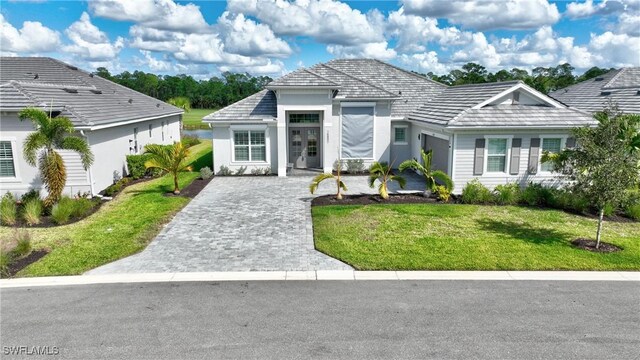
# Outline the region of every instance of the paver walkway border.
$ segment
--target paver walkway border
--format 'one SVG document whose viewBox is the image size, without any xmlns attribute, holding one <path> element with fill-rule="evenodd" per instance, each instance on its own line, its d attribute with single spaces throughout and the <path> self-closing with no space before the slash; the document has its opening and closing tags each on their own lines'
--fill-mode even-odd
<svg viewBox="0 0 640 360">
<path fill-rule="evenodd" d="M 250 272 L 213 272 L 191 273 L 157 273 L 92 275 L 22 278 L 0 280 L 0 288 L 34 287 L 124 283 L 175 282 L 226 281 L 250 281 L 327 280 L 454 280 L 531 281 L 625 281 L 640 282 L 640 272 L 592 271 L 365 271 L 319 270 L 317 271 L 272 271 Z"/>
</svg>

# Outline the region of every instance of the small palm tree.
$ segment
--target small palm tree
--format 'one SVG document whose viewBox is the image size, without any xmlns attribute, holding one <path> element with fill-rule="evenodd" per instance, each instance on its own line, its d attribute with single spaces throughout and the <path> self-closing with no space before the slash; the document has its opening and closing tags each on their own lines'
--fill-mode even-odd
<svg viewBox="0 0 640 360">
<path fill-rule="evenodd" d="M 191 103 L 189 98 L 185 97 L 175 97 L 167 100 L 167 103 L 182 109 L 188 112 L 191 110 Z"/>
<path fill-rule="evenodd" d="M 421 149 L 422 164 L 414 159 L 404 161 L 400 164 L 399 169 L 402 172 L 408 169 L 412 169 L 421 173 L 424 177 L 426 181 L 426 188 L 423 194 L 426 197 L 430 197 L 432 192 L 434 192 L 437 185 L 436 180 L 438 180 L 443 183 L 447 190 L 452 191 L 454 186 L 453 182 L 449 176 L 444 172 L 440 170 L 431 170 L 433 153 L 431 149 L 427 152 Z"/>
<path fill-rule="evenodd" d="M 374 184 L 377 179 L 380 183 L 378 189 L 380 196 L 385 200 L 389 198 L 388 187 L 388 182 L 395 181 L 399 184 L 403 190 L 406 184 L 406 179 L 401 176 L 393 174 L 391 166 L 384 162 L 374 162 L 371 166 L 369 170 L 370 173 L 368 181 L 371 188 L 374 188 Z"/>
<path fill-rule="evenodd" d="M 178 178 L 179 172 L 192 171 L 192 166 L 189 164 L 188 159 L 190 152 L 187 148 L 183 146 L 181 142 L 176 142 L 172 145 L 166 145 L 150 144 L 145 146 L 145 154 L 151 154 L 150 159 L 145 162 L 145 168 L 157 168 L 167 172 L 173 176 L 174 184 L 174 189 L 173 193 L 177 195 L 180 193 Z"/>
<path fill-rule="evenodd" d="M 48 194 L 44 201 L 46 207 L 53 206 L 60 198 L 66 184 L 67 177 L 65 164 L 61 156 L 56 150 L 72 150 L 79 154 L 85 171 L 93 163 L 94 157 L 87 142 L 82 138 L 74 135 L 75 131 L 72 123 L 68 118 L 61 116 L 53 118 L 42 110 L 35 108 L 26 108 L 19 112 L 20 121 L 29 120 L 34 124 L 35 131 L 27 136 L 23 144 L 23 151 L 25 159 L 31 166 L 38 166 L 39 172 Z"/>
<path fill-rule="evenodd" d="M 341 190 L 347 191 L 347 188 L 345 184 L 341 179 L 341 175 L 342 161 L 338 159 L 337 172 L 336 176 L 331 173 L 325 173 L 317 175 L 312 181 L 309 187 L 311 194 L 314 194 L 318 187 L 321 182 L 327 179 L 334 179 L 336 183 L 337 190 L 336 195 L 336 200 L 342 200 L 342 195 Z"/>
</svg>

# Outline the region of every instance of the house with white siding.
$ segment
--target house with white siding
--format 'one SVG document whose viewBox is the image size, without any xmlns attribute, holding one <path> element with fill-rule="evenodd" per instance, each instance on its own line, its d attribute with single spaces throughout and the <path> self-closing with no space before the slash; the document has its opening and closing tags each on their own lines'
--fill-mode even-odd
<svg viewBox="0 0 640 360">
<path fill-rule="evenodd" d="M 266 89 L 207 116 L 202 120 L 211 124 L 213 133 L 214 167 L 226 166 L 232 171 L 244 167 L 248 169 L 268 167 L 279 176 L 287 176 L 294 169 L 314 169 L 330 173 L 336 160 L 361 159 L 367 166 L 375 161 L 389 162 L 396 168 L 402 161 L 413 158 L 420 159 L 420 150 L 433 150 L 433 167 L 448 173 L 455 182 L 454 192 L 459 193 L 466 183 L 476 178 L 489 187 L 510 182 L 525 184 L 531 181 L 547 183 L 558 181 L 550 174 L 550 165 L 539 162 L 543 151 L 556 151 L 576 144 L 570 136 L 570 128 L 595 125 L 591 114 L 565 105 L 518 81 L 449 87 L 423 76 L 377 60 L 369 59 L 340 59 L 295 71 L 268 84 Z"/>
<path fill-rule="evenodd" d="M 180 140 L 180 124 L 183 110 L 52 58 L 36 57 L 1 57 L 0 62 L 0 193 L 10 192 L 19 195 L 31 189 L 41 189 L 42 185 L 37 168 L 30 165 L 24 159 L 22 145 L 26 136 L 34 130 L 32 122 L 19 120 L 18 113 L 26 107 L 34 107 L 42 109 L 52 116 L 64 116 L 70 119 L 74 126 L 78 136 L 84 137 L 89 144 L 95 158 L 93 165 L 88 169 L 83 168 L 78 154 L 68 151 L 60 151 L 66 166 L 67 178 L 65 193 L 72 194 L 88 192 L 96 194 L 114 182 L 114 177 L 127 175 L 126 155 L 141 153 L 146 144 L 170 144 Z"/>
</svg>

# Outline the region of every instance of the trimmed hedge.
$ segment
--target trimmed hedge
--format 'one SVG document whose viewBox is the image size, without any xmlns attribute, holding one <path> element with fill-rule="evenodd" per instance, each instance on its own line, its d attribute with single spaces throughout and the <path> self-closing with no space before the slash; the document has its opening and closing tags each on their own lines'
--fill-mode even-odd
<svg viewBox="0 0 640 360">
<path fill-rule="evenodd" d="M 141 154 L 139 155 L 127 155 L 126 157 L 128 172 L 132 179 L 136 180 L 142 178 L 146 176 L 151 176 L 153 177 L 161 175 L 161 170 L 155 168 L 149 169 L 145 169 L 145 162 L 151 158 L 152 154 Z"/>
</svg>

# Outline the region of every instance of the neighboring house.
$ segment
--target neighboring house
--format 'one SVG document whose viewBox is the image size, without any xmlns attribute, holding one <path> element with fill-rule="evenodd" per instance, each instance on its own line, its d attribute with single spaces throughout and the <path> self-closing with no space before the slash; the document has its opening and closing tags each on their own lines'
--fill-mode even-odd
<svg viewBox="0 0 640 360">
<path fill-rule="evenodd" d="M 569 106 L 592 112 L 601 111 L 610 103 L 618 106 L 619 110 L 625 113 L 633 113 L 640 114 L 640 67 L 633 67 L 614 70 L 602 75 L 550 93 L 550 96 Z"/>
<path fill-rule="evenodd" d="M 18 194 L 42 186 L 37 168 L 27 164 L 23 156 L 22 145 L 26 136 L 34 130 L 32 121 L 19 121 L 18 112 L 27 107 L 37 107 L 54 116 L 64 116 L 69 118 L 80 136 L 87 140 L 95 157 L 93 165 L 85 171 L 77 154 L 69 151 L 60 151 L 67 169 L 66 193 L 89 192 L 95 194 L 113 183 L 115 174 L 122 176 L 127 173 L 125 155 L 142 153 L 143 146 L 150 143 L 169 144 L 180 140 L 180 124 L 183 110 L 51 58 L 23 57 L 1 57 L 0 62 L 0 188 L 2 193 L 9 191 Z"/>
<path fill-rule="evenodd" d="M 336 160 L 362 159 L 367 165 L 375 161 L 391 162 L 395 168 L 405 159 L 420 158 L 420 149 L 433 150 L 433 167 L 447 172 L 455 182 L 455 192 L 459 193 L 468 181 L 477 178 L 490 187 L 514 181 L 521 183 L 554 181 L 549 165 L 539 163 L 543 150 L 557 151 L 574 143 L 569 134 L 572 127 L 595 124 L 590 114 L 564 105 L 520 82 L 508 82 L 448 87 L 425 77 L 377 60 L 365 59 L 341 59 L 295 71 L 268 84 L 266 89 L 207 116 L 203 120 L 213 125 L 214 167 L 226 166 L 233 170 L 245 166 L 249 169 L 269 167 L 280 176 L 285 176 L 290 168 L 316 168 L 330 173 Z"/>
</svg>

